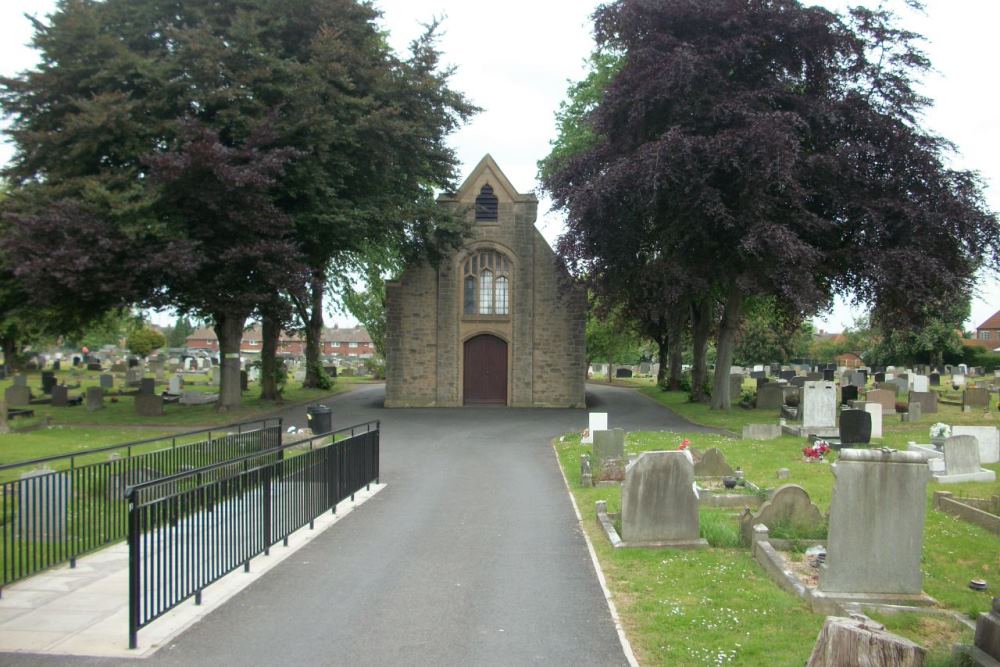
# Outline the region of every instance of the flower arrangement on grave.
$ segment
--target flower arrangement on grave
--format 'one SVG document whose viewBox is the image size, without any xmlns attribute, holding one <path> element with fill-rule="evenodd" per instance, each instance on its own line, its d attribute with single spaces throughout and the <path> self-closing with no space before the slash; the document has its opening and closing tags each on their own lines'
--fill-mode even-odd
<svg viewBox="0 0 1000 667">
<path fill-rule="evenodd" d="M 679 444 L 678 450 L 682 451 L 687 449 L 690 445 L 690 440 L 686 438 L 685 438 L 680 445 Z"/>
<path fill-rule="evenodd" d="M 895 411 L 900 414 L 908 412 L 908 406 L 906 403 L 897 401 L 895 404 Z"/>
<path fill-rule="evenodd" d="M 934 424 L 930 427 L 929 434 L 932 439 L 945 439 L 951 436 L 951 425 L 939 422 Z"/>
<path fill-rule="evenodd" d="M 830 450 L 830 446 L 825 440 L 818 440 L 813 443 L 803 448 L 802 452 L 807 462 L 821 461 L 825 460 L 825 456 Z"/>
</svg>

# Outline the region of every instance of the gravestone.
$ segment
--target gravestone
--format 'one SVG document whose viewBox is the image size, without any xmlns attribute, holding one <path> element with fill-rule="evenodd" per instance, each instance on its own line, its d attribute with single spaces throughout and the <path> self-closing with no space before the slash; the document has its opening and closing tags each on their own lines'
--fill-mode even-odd
<svg viewBox="0 0 1000 667">
<path fill-rule="evenodd" d="M 71 483 L 68 475 L 61 473 L 54 473 L 50 470 L 40 469 L 21 474 L 18 486 L 18 516 L 15 525 L 19 527 L 18 533 L 21 540 L 38 540 L 55 541 L 63 539 L 66 535 L 68 507 L 71 495 Z"/>
<path fill-rule="evenodd" d="M 958 374 L 954 374 L 951 378 L 951 382 L 954 387 L 964 387 L 966 383 L 966 379 L 964 375 Z"/>
<path fill-rule="evenodd" d="M 58 384 L 54 373 L 50 371 L 43 371 L 41 374 L 42 392 L 46 394 L 51 394 L 52 388 Z"/>
<path fill-rule="evenodd" d="M 784 391 L 781 385 L 774 383 L 770 383 L 759 386 L 756 401 L 756 408 L 763 409 L 776 410 L 780 409 L 784 402 Z"/>
<path fill-rule="evenodd" d="M 7 433 L 11 430 L 9 428 L 7 407 L 5 402 L 0 401 L 0 433 Z"/>
<path fill-rule="evenodd" d="M 581 486 L 586 487 L 593 487 L 593 475 L 589 455 L 583 454 L 581 457 L 581 470 L 580 472 Z"/>
<path fill-rule="evenodd" d="M 905 421 L 913 423 L 918 422 L 922 416 L 922 405 L 919 403 L 908 404 L 907 413 L 905 413 Z"/>
<path fill-rule="evenodd" d="M 687 453 L 680 451 L 653 451 L 643 453 L 627 467 L 622 488 L 622 537 L 624 541 L 636 543 L 655 543 L 667 546 L 707 546 L 707 542 L 700 538 L 699 515 L 699 502 L 694 486 L 694 467 Z"/>
<path fill-rule="evenodd" d="M 86 408 L 88 412 L 93 412 L 104 408 L 103 399 L 103 389 L 99 387 L 89 387 L 86 391 Z"/>
<path fill-rule="evenodd" d="M 641 362 L 639 365 L 639 373 L 645 375 L 649 375 L 651 368 L 651 364 L 648 362 Z"/>
<path fill-rule="evenodd" d="M 787 526 L 794 529 L 813 530 L 817 527 L 825 524 L 826 520 L 819 508 L 813 504 L 807 491 L 799 485 L 786 484 L 779 487 L 768 500 L 764 503 L 756 514 L 748 513 L 740 516 L 740 532 L 745 544 L 750 544 L 753 525 L 764 524 L 772 530 L 779 526 Z M 787 473 L 783 478 L 779 472 L 778 479 L 787 478 Z"/>
<path fill-rule="evenodd" d="M 859 389 L 857 386 L 849 384 L 842 387 L 841 390 L 841 404 L 847 404 L 851 401 L 859 400 Z"/>
<path fill-rule="evenodd" d="M 981 464 L 989 464 L 1000 463 L 1000 430 L 993 426 L 970 426 L 956 425 L 952 427 L 952 436 L 964 435 L 971 436 L 977 440 Z"/>
<path fill-rule="evenodd" d="M 891 414 L 895 412 L 895 405 L 896 397 L 895 392 L 882 389 L 877 389 L 867 393 L 866 398 L 866 402 L 874 402 L 882 405 L 883 414 Z"/>
<path fill-rule="evenodd" d="M 608 413 L 589 413 L 588 422 L 588 428 L 581 441 L 584 444 L 593 444 L 594 432 L 599 431 L 608 430 Z"/>
<path fill-rule="evenodd" d="M 126 372 L 126 385 L 130 387 L 138 387 L 142 379 L 142 371 L 137 367 L 131 367 Z"/>
<path fill-rule="evenodd" d="M 628 368 L 617 368 L 615 372 L 615 378 L 632 378 L 632 370 Z"/>
<path fill-rule="evenodd" d="M 753 370 L 750 375 L 751 379 L 758 380 L 766 380 L 767 378 L 766 372 L 762 370 Z"/>
<path fill-rule="evenodd" d="M 61 360 L 57 359 L 53 361 L 52 365 L 53 371 L 57 371 L 61 370 Z"/>
<path fill-rule="evenodd" d="M 929 377 L 929 386 L 934 387 L 939 387 L 941 383 L 940 382 L 940 377 L 941 377 L 939 373 L 931 373 Z"/>
<path fill-rule="evenodd" d="M 886 380 L 886 374 L 883 372 L 876 372 L 874 375 L 874 381 L 877 383 L 884 383 Z"/>
<path fill-rule="evenodd" d="M 597 481 L 617 479 L 621 481 L 621 472 L 624 467 L 624 451 L 625 433 L 624 429 L 618 428 L 611 430 L 599 430 L 594 432 L 593 447 L 593 454 L 591 461 L 593 479 Z"/>
<path fill-rule="evenodd" d="M 1000 597 L 993 597 L 990 611 L 986 613 L 981 613 L 977 621 L 974 639 L 974 647 L 996 661 L 1000 661 Z"/>
<path fill-rule="evenodd" d="M 140 378 L 139 394 L 155 394 L 155 379 L 149 378 Z"/>
<path fill-rule="evenodd" d="M 27 388 L 27 376 L 19 374 L 14 376 L 13 377 L 13 386 L 19 387 L 23 387 Z"/>
<path fill-rule="evenodd" d="M 861 387 L 865 386 L 866 380 L 865 374 L 860 371 L 854 370 L 847 373 L 847 384 L 853 385 L 857 387 Z"/>
<path fill-rule="evenodd" d="M 824 381 L 824 372 L 810 372 L 805 375 L 806 381 Z"/>
<path fill-rule="evenodd" d="M 219 385 L 221 381 L 221 367 L 217 366 L 213 366 L 211 373 L 211 381 L 213 385 Z M 304 378 L 304 372 L 303 374 L 303 380 Z"/>
<path fill-rule="evenodd" d="M 871 415 L 871 438 L 883 438 L 883 409 L 881 404 L 871 401 L 855 402 L 855 407 L 862 409 Z"/>
<path fill-rule="evenodd" d="M 990 394 L 988 390 L 984 388 L 970 388 L 963 391 L 963 410 L 986 410 L 989 406 L 990 398 Z"/>
<path fill-rule="evenodd" d="M 936 392 L 924 391 L 911 391 L 909 395 L 909 404 L 919 403 L 921 406 L 921 414 L 933 414 L 938 412 L 938 397 Z"/>
<path fill-rule="evenodd" d="M 836 427 L 837 404 L 836 389 L 833 382 L 819 382 L 807 382 L 804 386 L 802 392 L 802 423 L 803 429 Z"/>
<path fill-rule="evenodd" d="M 173 375 L 170 379 L 168 385 L 168 393 L 172 395 L 179 395 L 182 393 L 183 383 L 183 378 L 179 375 Z"/>
<path fill-rule="evenodd" d="M 744 379 L 742 375 L 734 374 L 730 374 L 730 400 L 733 402 L 738 402 L 741 398 L 743 381 Z"/>
<path fill-rule="evenodd" d="M 831 382 L 835 380 L 835 369 L 823 369 L 823 375 L 822 380 Z"/>
<path fill-rule="evenodd" d="M 28 386 L 18 386 L 16 384 L 5 389 L 4 400 L 7 406 L 26 406 L 30 404 L 31 396 Z"/>
<path fill-rule="evenodd" d="M 921 595 L 922 590 L 921 558 L 927 500 L 926 487 L 930 477 L 926 461 L 917 453 L 882 450 L 843 449 L 832 469 L 835 479 L 834 492 L 830 506 L 827 557 L 820 574 L 819 591 L 830 593 Z"/>
<path fill-rule="evenodd" d="M 717 448 L 709 448 L 694 465 L 694 473 L 696 477 L 717 477 L 732 476 L 735 474 L 732 468 L 727 462 L 723 453 Z"/>
<path fill-rule="evenodd" d="M 870 444 L 872 433 L 872 415 L 865 410 L 855 409 L 841 410 L 840 417 L 840 440 L 843 445 L 862 444 Z"/>
<path fill-rule="evenodd" d="M 745 424 L 742 430 L 742 439 L 764 441 L 776 439 L 782 436 L 782 430 L 780 424 Z"/>
<path fill-rule="evenodd" d="M 790 380 L 796 376 L 796 372 L 793 370 L 782 370 L 778 372 L 778 377 L 785 380 Z"/>
<path fill-rule="evenodd" d="M 914 374 L 911 379 L 912 380 L 910 390 L 912 392 L 929 392 L 929 376 Z"/>
<path fill-rule="evenodd" d="M 240 381 L 241 391 L 248 391 L 249 377 L 247 371 L 241 369 L 240 374 Z"/>
<path fill-rule="evenodd" d="M 760 378 L 756 378 L 756 389 L 759 395 L 761 387 L 771 381 L 765 377 Z"/>
<path fill-rule="evenodd" d="M 790 379 L 789 382 L 790 385 L 800 388 L 806 384 L 807 380 L 806 376 L 797 376 Z"/>
<path fill-rule="evenodd" d="M 945 470 L 947 475 L 962 475 L 978 473 L 981 469 L 981 463 L 979 455 L 979 447 L 977 439 L 973 436 L 967 435 L 954 435 L 946 439 L 943 447 Z"/>
<path fill-rule="evenodd" d="M 127 368 L 135 368 L 139 367 L 140 363 L 139 359 L 135 357 L 129 357 L 127 360 Z"/>
<path fill-rule="evenodd" d="M 56 385 L 51 388 L 51 405 L 54 407 L 68 407 L 69 403 L 68 388 L 64 385 Z"/>
<path fill-rule="evenodd" d="M 907 373 L 903 373 L 898 375 L 895 379 L 897 384 L 900 388 L 898 393 L 904 393 L 908 392 L 911 388 L 911 374 Z"/>
<path fill-rule="evenodd" d="M 162 416 L 164 412 L 163 408 L 164 404 L 163 397 L 155 394 L 139 394 L 135 396 L 135 411 L 139 416 L 150 417 Z"/>
<path fill-rule="evenodd" d="M 114 383 L 114 376 L 110 374 L 100 374 L 99 379 L 100 387 L 105 390 L 109 390 L 113 389 Z"/>
</svg>

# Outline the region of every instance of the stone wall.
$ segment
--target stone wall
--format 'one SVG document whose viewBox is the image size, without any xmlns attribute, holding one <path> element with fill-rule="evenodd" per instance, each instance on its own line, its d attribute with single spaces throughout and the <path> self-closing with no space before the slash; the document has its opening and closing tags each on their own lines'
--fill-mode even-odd
<svg viewBox="0 0 1000 667">
<path fill-rule="evenodd" d="M 437 289 L 436 272 L 428 265 L 417 265 L 407 268 L 399 282 L 386 284 L 387 323 L 386 342 L 386 407 L 413 407 L 434 405 L 437 393 L 436 363 L 437 355 Z"/>
</svg>

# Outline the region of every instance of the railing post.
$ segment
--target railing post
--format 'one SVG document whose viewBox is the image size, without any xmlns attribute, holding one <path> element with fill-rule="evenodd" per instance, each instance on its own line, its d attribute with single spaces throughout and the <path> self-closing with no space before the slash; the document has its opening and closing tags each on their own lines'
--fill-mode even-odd
<svg viewBox="0 0 1000 667">
<path fill-rule="evenodd" d="M 272 486 L 272 467 L 267 465 L 262 472 L 263 476 L 262 491 L 262 523 L 264 551 L 264 555 L 269 555 L 269 551 L 272 540 L 272 500 L 271 496 Z"/>
<path fill-rule="evenodd" d="M 129 649 L 137 649 L 137 634 L 139 627 L 140 570 L 139 547 L 139 509 L 136 502 L 136 489 L 132 488 L 128 494 L 128 509 L 129 513 L 128 528 L 129 564 Z"/>
</svg>

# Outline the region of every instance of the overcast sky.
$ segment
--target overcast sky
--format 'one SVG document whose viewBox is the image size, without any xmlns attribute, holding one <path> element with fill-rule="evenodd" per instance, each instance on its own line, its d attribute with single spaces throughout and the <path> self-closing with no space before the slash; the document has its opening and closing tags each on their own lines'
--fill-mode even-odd
<svg viewBox="0 0 1000 667">
<path fill-rule="evenodd" d="M 452 84 L 485 110 L 451 138 L 466 174 L 486 152 L 492 154 L 516 188 L 523 192 L 536 189 L 536 162 L 546 155 L 555 132 L 554 113 L 565 94 L 567 82 L 584 76 L 584 63 L 593 46 L 589 16 L 598 3 L 587 0 L 508 0 L 501 4 L 476 3 L 465 0 L 377 0 L 392 43 L 400 52 L 422 30 L 421 25 L 435 17 L 444 19 L 440 46 L 446 62 L 457 67 Z M 954 141 L 959 152 L 950 159 L 954 166 L 980 171 L 987 184 L 987 200 L 992 210 L 1000 210 L 1000 108 L 998 104 L 996 66 L 1000 62 L 995 31 L 1000 22 L 1000 0 L 929 0 L 925 17 L 905 9 L 901 0 L 890 0 L 890 6 L 899 7 L 906 26 L 928 37 L 925 48 L 937 72 L 924 81 L 923 92 L 936 102 L 925 118 L 925 127 Z M 42 17 L 53 9 L 55 0 L 1 0 L 0 5 L 0 71 L 9 75 L 36 65 L 38 54 L 26 46 L 32 32 L 24 13 Z M 967 328 L 973 328 L 1000 308 L 1000 276 L 982 276 Z M 841 303 L 815 322 L 826 331 L 841 331 L 858 313 Z M 550 243 L 562 231 L 562 217 L 548 211 L 548 201 L 541 202 L 538 226 Z M 836 10 L 852 4 L 838 0 L 817 2 Z M 0 163 L 8 162 L 11 152 L 9 146 L 1 145 Z M 337 316 L 332 319 L 344 324 L 351 320 Z"/>
</svg>

